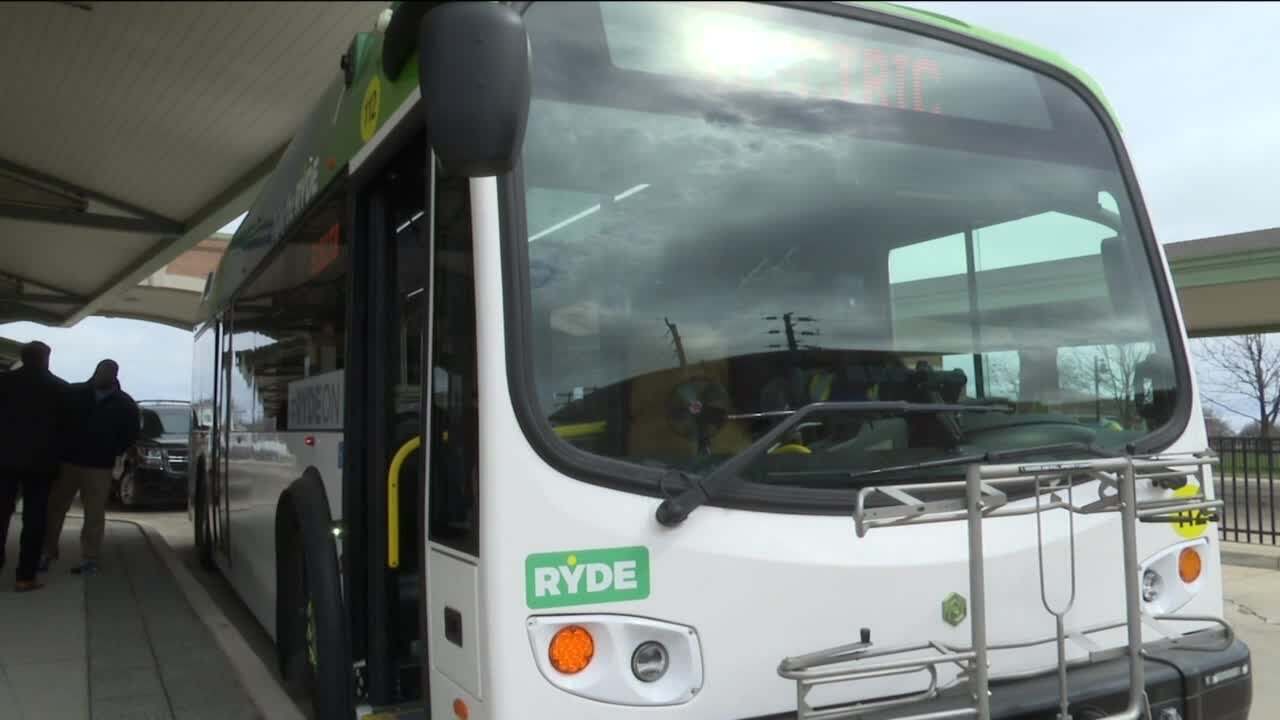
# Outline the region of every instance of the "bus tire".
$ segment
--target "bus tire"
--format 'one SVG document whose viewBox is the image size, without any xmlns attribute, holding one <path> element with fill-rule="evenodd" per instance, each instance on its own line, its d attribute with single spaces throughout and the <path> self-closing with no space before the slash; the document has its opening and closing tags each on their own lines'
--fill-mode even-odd
<svg viewBox="0 0 1280 720">
<path fill-rule="evenodd" d="M 194 501 L 194 542 L 201 567 L 207 571 L 215 571 L 217 567 L 214 558 L 209 516 L 210 510 L 208 499 L 206 474 L 203 459 L 198 467 Z"/>
<path fill-rule="evenodd" d="M 304 691 L 316 720 L 350 720 L 354 715 L 349 633 L 341 592 L 341 581 L 332 527 L 332 517 L 320 474 L 313 468 L 308 468 L 301 477 L 293 482 L 282 496 L 276 512 L 277 633 L 277 652 L 281 675 L 287 685 Z"/>
</svg>

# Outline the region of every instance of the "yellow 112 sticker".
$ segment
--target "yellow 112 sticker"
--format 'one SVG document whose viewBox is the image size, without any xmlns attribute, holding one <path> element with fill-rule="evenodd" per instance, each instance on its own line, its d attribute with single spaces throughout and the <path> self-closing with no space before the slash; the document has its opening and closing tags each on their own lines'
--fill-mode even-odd
<svg viewBox="0 0 1280 720">
<path fill-rule="evenodd" d="M 375 74 L 371 79 L 366 89 L 361 107 L 359 128 L 362 141 L 367 142 L 371 139 L 377 130 L 380 113 L 381 99 L 381 84 L 379 76 Z"/>
<path fill-rule="evenodd" d="M 1173 523 L 1174 530 L 1183 537 L 1189 539 L 1194 539 L 1199 537 L 1207 531 L 1210 517 L 1205 511 L 1197 509 L 1177 513 L 1179 520 Z M 1200 492 L 1200 486 L 1192 484 L 1187 484 L 1175 491 L 1174 496 L 1180 498 L 1193 497 Z"/>
</svg>

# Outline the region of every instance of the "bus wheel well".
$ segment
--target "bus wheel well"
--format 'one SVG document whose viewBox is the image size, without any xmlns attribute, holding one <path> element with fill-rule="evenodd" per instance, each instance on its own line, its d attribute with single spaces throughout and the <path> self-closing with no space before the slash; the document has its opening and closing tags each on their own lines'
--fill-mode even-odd
<svg viewBox="0 0 1280 720">
<path fill-rule="evenodd" d="M 304 681 L 296 689 L 304 689 L 317 720 L 348 719 L 353 715 L 349 628 L 343 603 L 336 545 L 332 531 L 332 517 L 321 476 L 315 468 L 309 467 L 283 493 L 277 505 L 275 521 L 276 569 L 276 646 L 280 673 L 288 687 L 295 679 Z"/>
</svg>

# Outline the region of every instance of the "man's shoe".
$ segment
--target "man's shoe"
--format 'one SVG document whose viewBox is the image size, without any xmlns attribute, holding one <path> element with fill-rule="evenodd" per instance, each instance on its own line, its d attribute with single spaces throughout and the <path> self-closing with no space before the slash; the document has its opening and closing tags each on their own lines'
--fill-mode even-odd
<svg viewBox="0 0 1280 720">
<path fill-rule="evenodd" d="M 96 574 L 100 569 L 98 563 L 95 561 L 85 561 L 80 564 L 71 568 L 71 573 L 79 575 L 87 575 Z"/>
<path fill-rule="evenodd" d="M 30 592 L 42 588 L 44 585 L 32 580 L 28 581 L 17 581 L 15 585 L 15 592 L 19 593 Z"/>
</svg>

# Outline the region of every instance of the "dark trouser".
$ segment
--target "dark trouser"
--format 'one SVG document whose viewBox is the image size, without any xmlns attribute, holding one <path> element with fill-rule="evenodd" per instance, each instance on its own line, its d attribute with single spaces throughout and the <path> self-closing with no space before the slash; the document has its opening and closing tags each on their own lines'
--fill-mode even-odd
<svg viewBox="0 0 1280 720">
<path fill-rule="evenodd" d="M 0 470 L 0 549 L 3 549 L 11 518 L 15 510 L 19 487 L 23 498 L 23 513 L 18 565 L 16 574 L 18 582 L 35 580 L 45 531 L 49 494 L 56 472 L 22 471 Z"/>
</svg>

